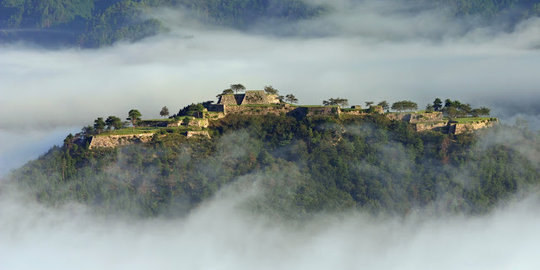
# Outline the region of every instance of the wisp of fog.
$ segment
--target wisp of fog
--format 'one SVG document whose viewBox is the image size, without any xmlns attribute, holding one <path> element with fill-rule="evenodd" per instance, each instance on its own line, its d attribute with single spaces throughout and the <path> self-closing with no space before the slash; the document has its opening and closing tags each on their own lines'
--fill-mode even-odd
<svg viewBox="0 0 540 270">
<path fill-rule="evenodd" d="M 428 8 L 409 8 L 395 1 L 319 1 L 332 7 L 332 11 L 321 17 L 295 23 L 284 30 L 260 21 L 248 32 L 203 24 L 182 10 L 156 10 L 150 16 L 158 16 L 169 26 L 169 32 L 134 43 L 118 43 L 111 47 L 92 50 L 70 48 L 51 50 L 23 44 L 0 45 L 0 177 L 58 143 L 69 133 L 93 122 L 94 118 L 115 115 L 125 118 L 129 109 L 138 108 L 146 119 L 157 117 L 161 106 L 168 106 L 172 113 L 189 103 L 209 100 L 233 83 L 241 83 L 252 89 L 260 89 L 270 83 L 284 94 L 294 93 L 303 104 L 317 104 L 330 97 L 346 97 L 353 105 L 371 101 L 412 99 L 423 105 L 437 97 L 457 99 L 477 105 L 491 105 L 495 115 L 506 120 L 527 119 L 534 130 L 540 128 L 540 77 L 537 72 L 540 58 L 540 18 L 531 18 L 520 23 L 511 31 L 500 31 L 496 27 L 477 26 L 474 18 L 454 19 L 447 11 Z M 247 198 L 244 192 L 224 191 L 183 218 L 161 218 L 145 220 L 96 216 L 79 204 L 50 209 L 21 194 L 0 189 L 0 269 L 365 269 L 540 269 L 537 248 L 540 239 L 539 199 L 535 196 L 519 199 L 484 216 L 436 216 L 413 213 L 406 217 L 373 216 L 356 213 L 319 216 L 299 224 L 291 224 L 248 212 L 239 205 Z M 505 140 L 504 134 L 495 134 L 493 140 Z"/>
<path fill-rule="evenodd" d="M 539 198 L 535 196 L 514 202 L 487 215 L 478 217 L 450 216 L 434 217 L 418 212 L 402 218 L 384 216 L 376 217 L 353 212 L 339 215 L 323 215 L 295 224 L 275 220 L 246 211 L 240 205 L 257 191 L 243 189 L 242 193 L 226 190 L 194 211 L 187 218 L 140 220 L 94 216 L 82 206 L 71 205 L 60 208 L 48 208 L 13 193 L 0 195 L 0 258 L 2 269 L 102 269 L 331 269 L 466 269 L 538 269 L 540 263 L 537 259 L 540 219 L 538 212 Z"/>
</svg>

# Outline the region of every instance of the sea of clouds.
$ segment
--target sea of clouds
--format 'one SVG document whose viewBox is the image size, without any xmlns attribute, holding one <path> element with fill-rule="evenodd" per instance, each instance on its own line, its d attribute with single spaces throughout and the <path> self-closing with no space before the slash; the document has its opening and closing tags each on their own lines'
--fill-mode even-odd
<svg viewBox="0 0 540 270">
<path fill-rule="evenodd" d="M 215 95 L 233 83 L 242 83 L 250 89 L 260 89 L 270 83 L 284 94 L 294 93 L 303 104 L 317 104 L 330 97 L 346 97 L 352 105 L 370 101 L 411 99 L 417 101 L 421 107 L 436 97 L 458 99 L 476 106 L 491 106 L 494 114 L 508 123 L 525 118 L 534 131 L 540 128 L 540 77 L 537 72 L 540 59 L 540 18 L 527 19 L 509 30 L 478 23 L 478 18 L 455 19 L 448 11 L 400 4 L 395 1 L 322 1 L 334 9 L 322 17 L 290 24 L 258 22 L 247 32 L 201 23 L 184 10 L 157 10 L 150 14 L 163 20 L 171 31 L 133 44 L 119 43 L 109 47 L 92 50 L 69 48 L 52 50 L 22 43 L 0 45 L 0 176 L 45 152 L 52 145 L 61 143 L 68 132 L 76 132 L 99 116 L 117 115 L 124 118 L 130 109 L 138 108 L 146 118 L 156 118 L 162 106 L 167 105 L 173 114 L 188 103 L 215 99 Z M 534 196 L 517 199 L 484 216 L 431 216 L 416 212 L 406 217 L 375 217 L 358 213 L 319 216 L 302 224 L 289 224 L 246 212 L 238 207 L 244 196 L 228 191 L 202 205 L 185 218 L 140 220 L 96 216 L 82 206 L 70 205 L 58 209 L 45 207 L 22 194 L 0 191 L 0 269 L 9 269 L 255 269 L 539 269 L 536 247 L 540 239 L 540 220 L 538 198 Z M 503 142 L 512 137 L 494 134 L 492 140 Z M 529 148 L 521 148 L 526 155 Z"/>
</svg>

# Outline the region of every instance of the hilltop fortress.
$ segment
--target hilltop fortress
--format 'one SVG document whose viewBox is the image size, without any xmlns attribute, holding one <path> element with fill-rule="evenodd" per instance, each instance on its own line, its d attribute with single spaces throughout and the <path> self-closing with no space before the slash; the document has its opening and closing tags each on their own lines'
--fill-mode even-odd
<svg viewBox="0 0 540 270">
<path fill-rule="evenodd" d="M 212 121 L 216 121 L 229 115 L 290 115 L 298 118 L 319 116 L 342 117 L 360 117 L 372 114 L 383 115 L 392 121 L 401 121 L 409 123 L 416 131 L 421 132 L 429 130 L 452 134 L 459 134 L 493 126 L 498 120 L 494 118 L 465 118 L 461 121 L 453 121 L 444 117 L 443 113 L 439 111 L 431 112 L 385 112 L 381 106 L 374 106 L 364 109 L 357 105 L 349 108 L 343 108 L 339 106 L 295 105 L 281 101 L 278 95 L 267 93 L 263 90 L 249 90 L 239 94 L 220 94 L 216 104 L 205 102 L 203 111 L 193 116 L 174 117 L 162 120 L 142 120 L 138 126 L 149 129 L 138 132 L 134 131 L 127 134 L 104 134 L 91 137 L 89 148 L 108 148 L 140 142 L 149 142 L 154 135 L 164 128 L 184 128 L 184 135 L 188 138 L 198 137 L 211 138 L 207 130 Z"/>
</svg>

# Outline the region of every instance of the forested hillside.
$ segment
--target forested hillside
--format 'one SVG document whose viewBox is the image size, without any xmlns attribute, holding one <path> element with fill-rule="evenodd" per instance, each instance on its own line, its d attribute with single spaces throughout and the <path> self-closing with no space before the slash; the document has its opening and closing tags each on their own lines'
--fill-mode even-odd
<svg viewBox="0 0 540 270">
<path fill-rule="evenodd" d="M 85 47 L 98 47 L 108 45 L 120 40 L 135 41 L 145 37 L 154 35 L 165 29 L 159 19 L 150 19 L 142 15 L 148 8 L 163 7 L 179 7 L 186 8 L 207 22 L 238 28 L 245 28 L 261 20 L 274 19 L 286 22 L 315 17 L 331 10 L 328 5 L 315 6 L 299 0 L 135 0 L 3 0 L 0 4 L 0 41 L 27 40 L 42 44 L 71 45 Z M 517 21 L 540 13 L 540 0 L 437 0 L 441 8 L 450 8 L 457 16 L 480 14 L 487 18 L 503 13 L 513 20 Z"/>
<path fill-rule="evenodd" d="M 540 15 L 540 1 L 536 0 L 437 0 L 441 5 L 450 7 L 458 15 L 481 14 L 489 17 L 494 16 L 502 12 L 511 13 L 516 20 L 528 17 L 529 16 L 536 16 Z"/>
<path fill-rule="evenodd" d="M 39 43 L 50 44 L 60 43 L 78 45 L 85 47 L 97 47 L 105 45 L 109 45 L 118 40 L 127 40 L 134 41 L 144 37 L 153 35 L 164 29 L 161 22 L 155 19 L 145 19 L 143 15 L 145 9 L 159 7 L 185 7 L 209 22 L 238 27 L 242 27 L 259 19 L 272 18 L 277 18 L 285 20 L 296 20 L 314 16 L 323 11 L 322 7 L 316 7 L 306 4 L 299 0 L 282 0 L 264 1 L 242 0 L 221 1 L 205 0 L 3 0 L 0 5 L 0 39 L 6 41 L 19 39 L 32 40 Z"/>
<path fill-rule="evenodd" d="M 44 203 L 56 205 L 74 201 L 93 206 L 99 211 L 107 213 L 128 213 L 143 216 L 176 215 L 188 212 L 227 185 L 257 184 L 260 192 L 247 206 L 251 209 L 288 217 L 301 217 L 324 211 L 341 211 L 353 209 L 378 213 L 406 214 L 415 209 L 429 207 L 439 212 L 478 213 L 485 212 L 519 192 L 540 184 L 540 167 L 522 149 L 538 151 L 538 135 L 525 129 L 497 127 L 480 134 L 449 135 L 438 132 L 415 132 L 409 124 L 374 114 L 363 117 L 314 117 L 299 119 L 289 116 L 229 116 L 214 123 L 209 130 L 213 138 L 188 139 L 173 129 L 157 134 L 150 143 L 110 149 L 89 150 L 87 144 L 77 144 L 68 136 L 63 146 L 54 148 L 40 158 L 25 165 L 11 176 L 12 181 Z M 513 140 L 519 143 L 520 148 L 514 148 Z M 497 136 L 506 139 L 496 141 Z"/>
</svg>

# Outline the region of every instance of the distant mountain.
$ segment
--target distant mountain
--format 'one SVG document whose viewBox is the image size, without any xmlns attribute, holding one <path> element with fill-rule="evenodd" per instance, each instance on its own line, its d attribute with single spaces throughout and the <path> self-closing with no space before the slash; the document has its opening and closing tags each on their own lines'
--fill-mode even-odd
<svg viewBox="0 0 540 270">
<path fill-rule="evenodd" d="M 0 41 L 25 40 L 32 41 L 42 44 L 64 44 L 77 45 L 83 47 L 98 47 L 111 44 L 119 40 L 135 41 L 145 37 L 153 35 L 163 30 L 163 24 L 157 19 L 143 19 L 144 10 L 149 8 L 173 6 L 180 6 L 191 10 L 203 19 L 213 23 L 222 24 L 240 28 L 256 20 L 270 18 L 275 18 L 283 20 L 295 20 L 312 17 L 322 12 L 323 8 L 306 4 L 299 0 L 231 0 L 227 1 L 201 0 L 5 0 L 0 3 Z"/>
<path fill-rule="evenodd" d="M 207 22 L 243 29 L 261 20 L 270 19 L 286 22 L 316 17 L 329 10 L 326 6 L 309 4 L 301 0 L 2 0 L 0 4 L 0 41 L 27 40 L 43 45 L 65 45 L 85 47 L 99 47 L 109 45 L 120 40 L 135 41 L 158 33 L 164 30 L 163 23 L 156 19 L 149 19 L 142 16 L 146 9 L 158 7 L 181 7 L 186 8 Z M 540 14 L 540 0 L 435 0 L 441 8 L 449 8 L 458 16 L 463 16 L 480 14 L 486 18 L 493 18 L 503 15 L 507 19 L 515 21 Z"/>
<path fill-rule="evenodd" d="M 511 14 L 516 20 L 531 16 L 536 16 L 540 15 L 540 0 L 437 0 L 441 5 L 449 7 L 454 11 L 456 15 L 463 15 L 480 14 L 484 16 L 491 17 L 495 16 L 501 13 Z"/>
</svg>

